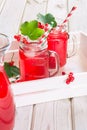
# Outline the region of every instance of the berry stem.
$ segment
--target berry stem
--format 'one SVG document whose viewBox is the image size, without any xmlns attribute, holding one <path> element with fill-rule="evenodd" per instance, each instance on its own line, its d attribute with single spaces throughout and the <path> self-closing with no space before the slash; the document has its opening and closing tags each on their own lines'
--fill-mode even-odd
<svg viewBox="0 0 87 130">
<path fill-rule="evenodd" d="M 11 61 L 13 61 L 14 53 L 14 51 L 11 57 Z"/>
</svg>

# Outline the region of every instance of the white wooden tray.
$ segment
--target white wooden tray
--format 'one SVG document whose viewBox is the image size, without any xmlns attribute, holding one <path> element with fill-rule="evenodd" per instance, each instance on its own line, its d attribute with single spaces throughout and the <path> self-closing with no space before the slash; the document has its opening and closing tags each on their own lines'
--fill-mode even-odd
<svg viewBox="0 0 87 130">
<path fill-rule="evenodd" d="M 70 58 L 67 59 L 67 63 L 64 67 L 60 68 L 58 75 L 57 75 L 54 77 L 37 80 L 24 82 L 19 83 L 15 83 L 11 84 L 12 90 L 14 95 L 15 101 L 17 107 L 23 106 L 40 103 L 45 102 L 62 99 L 70 98 L 80 96 L 87 95 L 87 60 L 87 56 L 84 52 L 84 47 L 82 46 L 87 44 L 87 35 L 82 32 L 78 33 L 74 33 L 75 36 L 76 34 L 76 41 L 75 41 L 78 46 L 78 48 L 76 54 Z M 73 71 L 75 79 L 72 83 L 71 82 L 68 86 L 65 82 L 67 75 L 61 76 L 61 72 L 64 71 L 68 73 Z"/>
</svg>

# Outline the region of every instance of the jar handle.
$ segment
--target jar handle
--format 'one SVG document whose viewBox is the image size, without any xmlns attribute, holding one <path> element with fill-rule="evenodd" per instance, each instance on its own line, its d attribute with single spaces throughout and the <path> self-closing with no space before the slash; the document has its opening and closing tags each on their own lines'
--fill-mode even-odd
<svg viewBox="0 0 87 130">
<path fill-rule="evenodd" d="M 73 56 L 77 53 L 77 46 L 76 42 L 77 44 L 77 39 L 76 34 L 72 33 L 70 33 L 69 36 L 67 48 L 67 58 L 69 58 Z"/>
<path fill-rule="evenodd" d="M 58 54 L 54 51 L 49 50 L 49 77 L 51 77 L 57 74 L 59 70 L 59 58 Z"/>
</svg>

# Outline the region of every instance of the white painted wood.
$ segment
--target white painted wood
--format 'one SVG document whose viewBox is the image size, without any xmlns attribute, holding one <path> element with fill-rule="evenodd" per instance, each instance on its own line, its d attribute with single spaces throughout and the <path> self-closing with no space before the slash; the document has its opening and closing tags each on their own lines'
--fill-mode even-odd
<svg viewBox="0 0 87 130">
<path fill-rule="evenodd" d="M 16 114 L 15 125 L 13 130 L 30 130 L 31 127 L 32 115 L 33 106 L 25 106 L 27 107 L 22 107 L 16 108 Z"/>
<path fill-rule="evenodd" d="M 5 5 L 6 0 L 0 0 L 0 15 L 3 9 L 4 3 Z"/>
<path fill-rule="evenodd" d="M 78 31 L 76 30 L 81 31 L 82 31 L 86 33 L 87 33 L 87 12 L 86 14 L 87 10 L 87 0 L 76 0 L 76 1 L 80 1 L 78 3 L 77 9 L 74 13 L 72 17 L 70 18 L 69 29 L 71 31 Z M 73 0 L 72 1 L 68 1 L 69 3 L 69 7 L 68 5 L 69 9 L 70 11 L 70 9 L 74 4 L 75 6 L 74 2 L 76 2 Z"/>
<path fill-rule="evenodd" d="M 57 21 L 58 25 L 59 24 L 65 19 L 67 12 L 67 0 L 48 0 L 47 11 L 48 13 L 52 13 L 55 17 Z"/>
<path fill-rule="evenodd" d="M 32 122 L 31 130 L 72 130 L 71 120 L 71 116 L 70 101 L 68 100 L 63 100 L 61 101 L 51 102 L 42 104 L 38 104 L 34 106 L 34 108 Z"/>
<path fill-rule="evenodd" d="M 36 80 L 25 82 L 12 84 L 12 86 L 13 92 L 15 96 L 16 104 L 17 106 L 21 106 L 26 105 L 33 104 L 37 103 L 50 101 L 57 100 L 65 98 L 69 98 L 79 96 L 87 95 L 87 85 L 86 87 L 87 81 L 87 64 L 85 62 L 87 59 L 83 53 L 81 51 L 80 53 L 81 49 L 80 47 L 80 51 L 78 47 L 78 52 L 72 57 L 67 59 L 67 64 L 62 68 L 60 68 L 59 73 L 56 77 L 48 78 L 40 80 Z M 72 71 L 74 73 L 75 79 L 71 84 L 67 85 L 65 82 L 67 75 L 65 76 L 60 76 L 63 70 L 64 71 L 67 73 L 67 74 Z M 81 42 L 85 40 L 82 40 L 87 38 L 87 36 L 85 34 L 83 35 L 81 35 L 80 40 L 81 41 L 80 44 L 82 44 Z M 78 94 L 77 92 L 78 90 Z M 27 100 L 28 99 L 30 100 Z"/>
<path fill-rule="evenodd" d="M 2 2 L 2 1 L 3 0 L 0 0 L 0 6 Z"/>
<path fill-rule="evenodd" d="M 70 98 L 80 96 L 87 95 L 87 74 L 86 72 L 84 73 L 77 74 L 73 75 L 75 76 L 75 81 L 68 85 L 65 82 L 65 81 L 67 77 L 68 76 L 64 76 L 49 78 L 50 79 L 39 80 L 34 82 L 33 80 L 33 82 L 29 81 L 28 82 L 20 83 L 12 85 L 12 89 L 15 97 L 16 106 L 18 107 L 21 106 L 25 106 L 27 105 L 40 103 L 45 102 L 56 100 Z"/>
<path fill-rule="evenodd" d="M 21 19 L 24 9 L 26 2 L 26 0 L 6 0 L 5 4 L 4 5 L 2 12 L 1 10 L 0 19 L 0 32 L 4 33 L 11 37 L 12 36 L 13 37 L 15 33 L 19 32 L 18 31 Z"/>
<path fill-rule="evenodd" d="M 44 14 L 46 11 L 46 6 L 47 2 L 46 4 L 47 1 L 40 0 L 42 1 L 34 0 L 29 0 L 27 3 L 24 13 L 23 17 L 22 22 L 27 21 L 28 21 L 32 20 L 37 19 L 37 14 L 40 13 Z"/>
<path fill-rule="evenodd" d="M 73 130 L 87 130 L 87 96 L 83 97 L 74 98 L 72 101 L 72 114 L 73 126 Z"/>
</svg>

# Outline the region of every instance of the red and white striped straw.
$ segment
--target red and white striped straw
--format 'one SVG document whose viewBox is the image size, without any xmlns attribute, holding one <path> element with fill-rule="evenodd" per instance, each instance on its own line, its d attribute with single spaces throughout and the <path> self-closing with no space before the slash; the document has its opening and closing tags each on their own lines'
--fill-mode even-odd
<svg viewBox="0 0 87 130">
<path fill-rule="evenodd" d="M 66 18 L 62 23 L 60 26 L 61 27 L 62 27 L 67 23 L 74 12 L 77 8 L 76 6 L 73 6 L 71 10 L 68 14 Z"/>
<path fill-rule="evenodd" d="M 49 25 L 47 30 L 42 37 L 39 42 L 41 47 L 42 47 L 42 48 L 46 46 L 46 42 L 45 44 L 46 40 L 46 39 L 50 32 L 52 28 L 50 25 Z M 77 8 L 76 6 L 73 6 L 71 10 L 64 21 L 62 23 L 59 27 L 59 29 L 60 31 L 65 24 L 66 23 L 68 22 L 70 17 L 71 17 L 73 13 Z"/>
<path fill-rule="evenodd" d="M 39 41 L 40 45 L 42 48 L 48 45 L 45 44 L 47 44 L 46 41 L 47 37 L 49 34 L 52 28 L 52 26 L 48 25 L 47 30 Z"/>
</svg>

